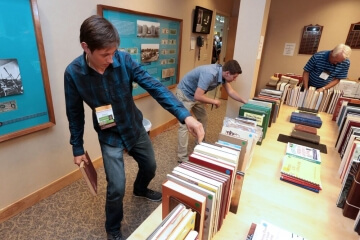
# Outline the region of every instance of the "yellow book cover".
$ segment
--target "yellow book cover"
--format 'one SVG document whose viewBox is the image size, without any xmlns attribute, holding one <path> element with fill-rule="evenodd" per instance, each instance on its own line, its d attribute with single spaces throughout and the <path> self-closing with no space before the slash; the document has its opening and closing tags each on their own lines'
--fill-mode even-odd
<svg viewBox="0 0 360 240">
<path fill-rule="evenodd" d="M 321 164 L 317 164 L 313 162 L 308 161 L 298 157 L 290 155 L 285 155 L 283 159 L 283 165 L 282 163 L 281 173 L 296 177 L 297 178 L 316 184 L 321 185 L 320 175 L 321 169 Z"/>
</svg>

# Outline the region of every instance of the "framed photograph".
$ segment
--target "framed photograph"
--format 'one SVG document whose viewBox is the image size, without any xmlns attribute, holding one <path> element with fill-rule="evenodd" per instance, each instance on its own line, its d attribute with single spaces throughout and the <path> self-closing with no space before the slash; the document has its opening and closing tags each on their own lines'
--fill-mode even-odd
<svg viewBox="0 0 360 240">
<path fill-rule="evenodd" d="M 0 9 L 7 9 L 1 12 L 0 19 L 1 24 L 0 31 L 0 44 L 2 47 L 0 53 L 0 142 L 8 140 L 51 127 L 55 125 L 55 120 L 45 55 L 36 0 L 20 0 L 14 1 L 0 0 Z"/>
<path fill-rule="evenodd" d="M 156 79 L 169 88 L 175 87 L 179 80 L 182 25 L 182 20 L 153 14 L 140 12 L 109 6 L 101 5 L 97 5 L 97 11 L 98 15 L 102 16 L 111 22 L 115 27 L 119 33 L 121 41 L 120 42 L 119 50 L 129 52 L 133 60 L 139 63 L 140 66 Z M 135 83 L 133 85 L 133 98 L 138 99 L 149 95 L 142 87 Z M 172 68 L 172 71 L 167 70 Z"/>
<path fill-rule="evenodd" d="M 193 26 L 193 33 L 196 33 L 209 34 L 211 30 L 211 26 L 212 20 L 213 11 L 199 6 L 196 6 L 194 13 Z"/>
</svg>

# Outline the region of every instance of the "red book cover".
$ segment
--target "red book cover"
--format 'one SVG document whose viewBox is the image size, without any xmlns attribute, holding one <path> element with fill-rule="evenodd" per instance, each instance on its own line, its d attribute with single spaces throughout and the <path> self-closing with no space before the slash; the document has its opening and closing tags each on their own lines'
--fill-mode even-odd
<svg viewBox="0 0 360 240">
<path fill-rule="evenodd" d="M 356 99 L 342 96 L 340 96 L 337 101 L 335 106 L 332 118 L 332 121 L 336 121 L 336 119 L 340 111 L 341 107 L 343 101 L 346 101 L 350 103 L 356 104 L 360 104 L 360 99 Z"/>
<path fill-rule="evenodd" d="M 300 124 L 295 124 L 295 125 L 294 129 L 300 131 L 312 134 L 316 134 L 315 135 L 317 134 L 317 129 L 313 127 Z"/>
<path fill-rule="evenodd" d="M 82 174 L 89 188 L 92 195 L 96 196 L 97 194 L 97 173 L 89 156 L 87 152 L 85 153 L 87 160 L 88 158 L 88 164 L 87 164 L 83 161 L 81 162 L 79 167 Z"/>
<path fill-rule="evenodd" d="M 343 215 L 348 218 L 355 219 L 359 211 L 360 205 L 360 171 L 358 170 L 355 176 L 348 194 L 343 210 Z"/>
<path fill-rule="evenodd" d="M 347 97 L 340 96 L 337 101 L 335 106 L 332 118 L 332 121 L 336 121 L 336 119 L 339 113 L 341 106 L 343 102 L 344 101 L 348 101 L 351 99 Z"/>
<path fill-rule="evenodd" d="M 320 190 L 322 190 L 321 186 L 316 184 L 311 183 L 295 177 L 289 175 L 283 174 L 281 174 L 281 178 L 285 179 L 285 180 L 289 181 L 303 185 L 313 188 Z"/>
<path fill-rule="evenodd" d="M 341 130 L 341 132 L 344 131 L 344 136 L 347 136 L 349 132 L 351 129 L 351 127 L 360 127 L 360 122 L 349 120 L 347 126 L 343 126 L 345 127 Z M 336 145 L 338 145 L 338 152 L 341 153 L 342 149 L 343 148 L 346 141 L 346 137 L 343 137 L 340 141 L 341 142 L 337 142 Z M 340 136 L 341 134 L 338 135 Z M 338 138 L 339 141 L 339 137 Z"/>
</svg>

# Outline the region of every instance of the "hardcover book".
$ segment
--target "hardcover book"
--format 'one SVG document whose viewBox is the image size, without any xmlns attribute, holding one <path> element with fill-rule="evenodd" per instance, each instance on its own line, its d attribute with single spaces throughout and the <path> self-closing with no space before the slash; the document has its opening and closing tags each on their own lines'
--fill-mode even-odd
<svg viewBox="0 0 360 240">
<path fill-rule="evenodd" d="M 295 177 L 300 179 L 320 186 L 321 184 L 320 173 L 321 175 L 321 164 L 317 164 L 292 155 L 285 155 L 283 158 L 283 163 L 281 169 L 281 174 L 284 174 Z"/>
<path fill-rule="evenodd" d="M 244 171 L 245 169 L 246 155 L 247 157 L 248 157 L 250 153 L 248 151 L 250 151 L 247 146 L 248 146 L 248 139 L 242 138 L 237 138 L 223 134 L 224 133 L 219 133 L 218 139 L 220 140 L 218 141 L 229 142 L 230 144 L 234 144 L 240 146 L 240 153 L 238 163 L 238 169 L 236 170 Z M 247 156 L 246 154 L 248 152 Z"/>
<path fill-rule="evenodd" d="M 236 173 L 235 180 L 231 197 L 230 206 L 230 212 L 236 214 L 238 209 L 240 198 L 245 173 L 241 172 L 242 171 L 237 171 Z"/>
<path fill-rule="evenodd" d="M 176 176 L 171 174 L 167 174 L 167 179 L 174 182 L 179 184 L 196 192 L 205 196 L 206 198 L 206 205 L 205 218 L 203 235 L 203 239 L 207 239 L 207 240 L 211 239 L 212 235 L 211 230 L 212 232 L 213 226 L 212 227 L 213 222 L 216 197 L 215 193 L 210 191 L 195 184 L 181 179 Z"/>
<path fill-rule="evenodd" d="M 305 132 L 301 131 L 293 130 L 291 133 L 291 137 L 314 143 L 319 144 L 320 140 L 320 136 Z"/>
<path fill-rule="evenodd" d="M 180 221 L 185 215 L 186 215 L 187 211 L 183 211 L 186 209 L 184 204 L 179 203 L 163 220 L 159 226 L 148 236 L 146 240 L 157 240 L 166 239 L 168 236 Z"/>
<path fill-rule="evenodd" d="M 313 127 L 300 124 L 295 124 L 294 129 L 295 130 L 309 133 L 314 134 L 316 135 L 317 133 L 317 129 Z"/>
<path fill-rule="evenodd" d="M 341 189 L 336 203 L 337 207 L 342 208 L 344 207 L 346 199 L 352 184 L 354 177 L 358 170 L 360 166 L 360 161 L 354 160 L 351 165 L 348 169 L 345 175 L 344 181 L 342 183 Z"/>
<path fill-rule="evenodd" d="M 87 152 L 86 150 L 85 155 L 88 161 L 88 164 L 86 164 L 83 160 L 80 164 L 79 168 L 87 184 L 92 195 L 95 196 L 97 195 L 97 173 L 89 156 Z"/>
<path fill-rule="evenodd" d="M 226 200 L 225 194 L 226 190 L 226 185 L 224 181 L 220 181 L 219 178 L 212 178 L 203 171 L 201 175 L 199 171 L 197 172 L 190 170 L 181 164 L 179 166 L 174 168 L 171 173 L 184 180 L 188 180 L 196 182 L 199 186 L 204 187 L 208 190 L 213 191 L 217 193 L 217 198 L 216 196 L 217 201 L 216 208 L 215 217 L 217 220 L 215 224 L 214 231 L 218 231 L 222 225 L 223 219 L 223 204 L 225 198 Z"/>
<path fill-rule="evenodd" d="M 230 205 L 231 196 L 234 183 L 235 175 L 237 167 L 234 164 L 217 161 L 206 157 L 203 155 L 192 153 L 189 157 L 189 161 L 199 165 L 225 174 L 229 176 L 230 180 L 230 184 L 228 190 L 227 197 L 226 201 L 227 201 L 226 205 L 226 209 L 228 210 Z"/>
<path fill-rule="evenodd" d="M 167 240 L 173 240 L 184 239 L 188 233 L 192 230 L 194 230 L 195 224 L 196 212 L 189 210 L 187 214 L 184 217 L 178 224 L 168 237 Z"/>
<path fill-rule="evenodd" d="M 321 118 L 315 115 L 311 114 L 295 112 L 292 112 L 290 119 L 290 122 L 300 124 L 318 128 L 320 128 L 322 124 Z"/>
<path fill-rule="evenodd" d="M 240 107 L 239 115 L 256 119 L 257 125 L 258 126 L 262 127 L 263 131 L 263 140 L 266 136 L 267 129 L 269 125 L 271 112 L 271 108 L 256 105 L 247 103 Z"/>
<path fill-rule="evenodd" d="M 195 225 L 195 230 L 199 231 L 199 239 L 202 239 L 204 222 L 205 218 L 205 213 L 206 197 L 198 193 L 171 181 L 167 180 L 166 182 L 162 184 L 162 192 L 163 196 L 162 201 L 162 218 L 164 219 L 172 210 L 170 206 L 171 198 L 175 198 L 177 200 L 190 208 L 197 213 L 197 221 L 198 225 Z"/>
<path fill-rule="evenodd" d="M 227 213 L 228 213 L 228 201 L 231 187 L 230 180 L 230 176 L 213 170 L 206 167 L 195 164 L 191 162 L 185 162 L 181 164 L 180 163 L 179 167 L 189 171 L 193 174 L 199 174 L 212 180 L 221 183 L 222 186 L 221 199 L 219 202 L 218 228 L 220 229 Z"/>
<path fill-rule="evenodd" d="M 348 218 L 355 219 L 359 211 L 360 205 L 360 173 L 359 169 L 358 169 L 355 175 L 347 197 L 345 203 L 343 210 L 343 215 Z"/>
<path fill-rule="evenodd" d="M 287 180 L 287 179 L 282 176 L 281 175 L 280 180 L 291 184 L 305 189 L 318 193 L 320 192 L 320 190 L 316 188 L 310 187 L 306 185 L 297 183 L 297 182 Z"/>
</svg>

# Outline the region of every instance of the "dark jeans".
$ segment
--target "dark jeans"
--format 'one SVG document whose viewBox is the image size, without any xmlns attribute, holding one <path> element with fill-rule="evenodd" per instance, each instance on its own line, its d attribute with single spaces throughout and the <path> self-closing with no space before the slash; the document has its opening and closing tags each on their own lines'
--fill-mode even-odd
<svg viewBox="0 0 360 240">
<path fill-rule="evenodd" d="M 123 154 L 124 148 L 122 147 L 114 147 L 104 143 L 100 143 L 102 154 L 107 183 L 107 190 L 105 208 L 106 219 L 105 228 L 108 233 L 119 233 L 121 226 L 121 222 L 123 218 L 123 199 L 125 192 L 125 175 Z M 128 153 L 133 157 L 138 164 L 139 169 L 134 185 L 133 191 L 140 194 L 145 192 L 151 180 L 155 177 L 156 165 L 154 153 L 151 141 L 147 133 L 144 128 L 135 146 Z"/>
</svg>

